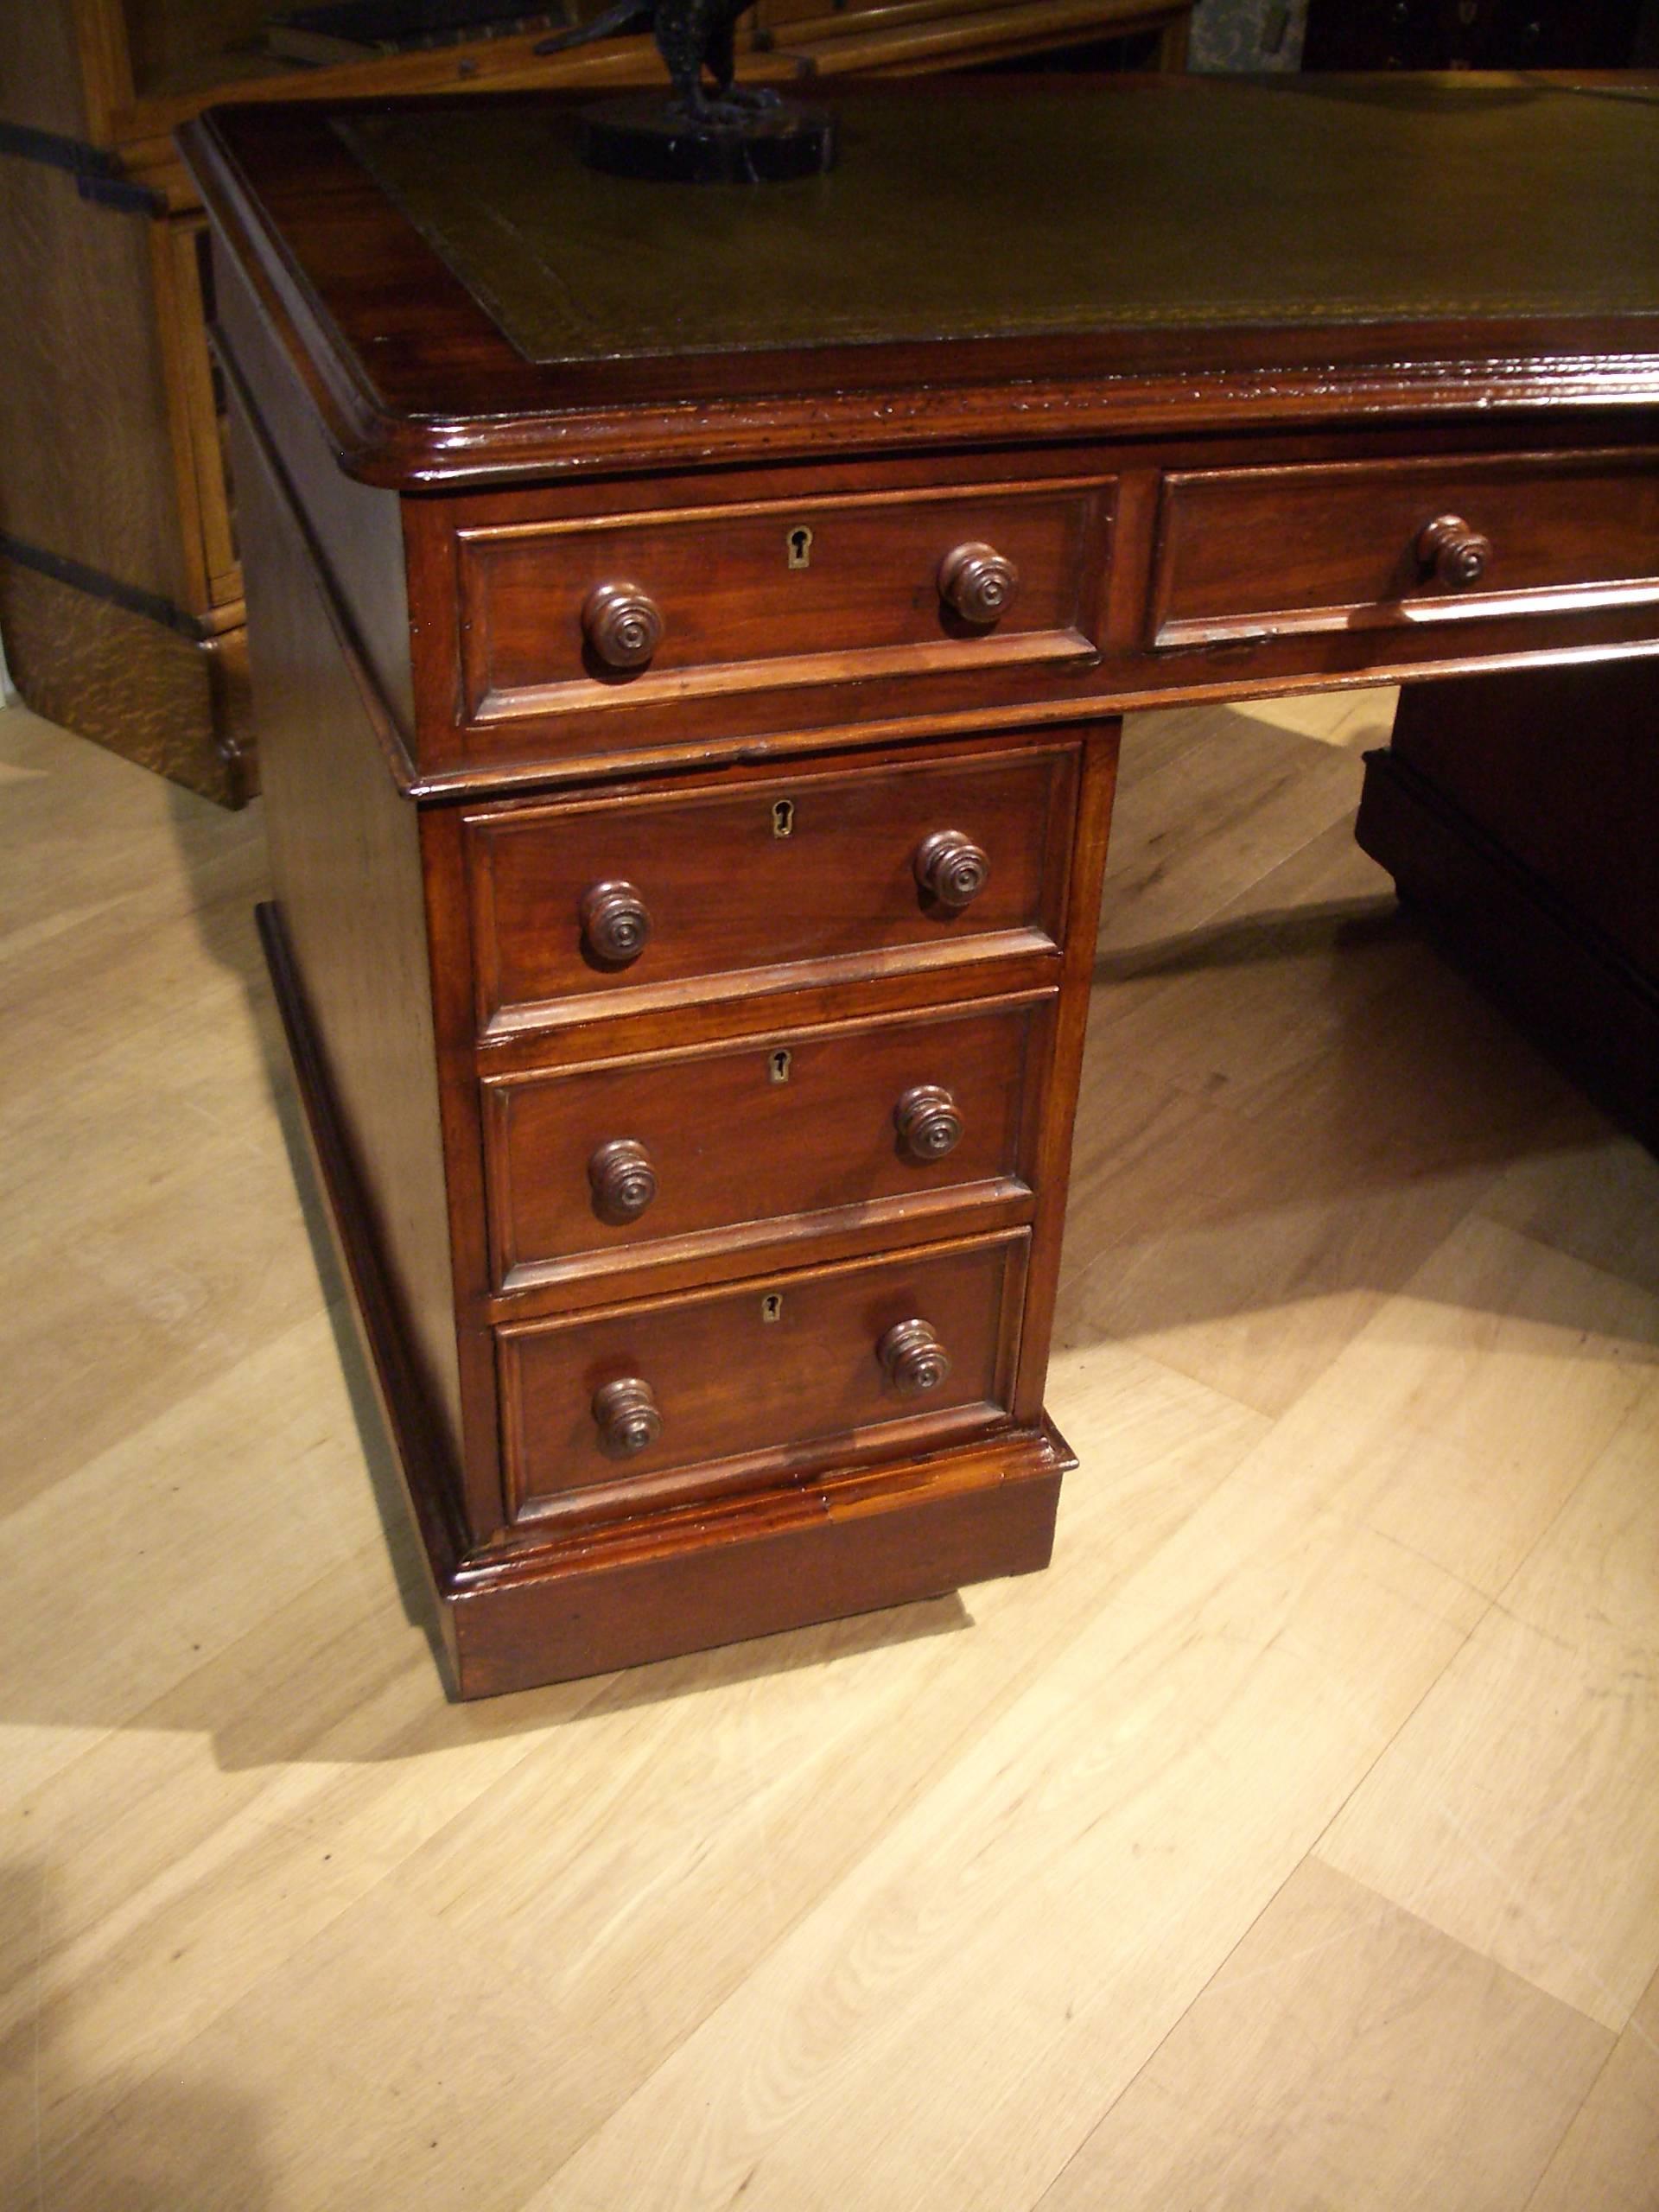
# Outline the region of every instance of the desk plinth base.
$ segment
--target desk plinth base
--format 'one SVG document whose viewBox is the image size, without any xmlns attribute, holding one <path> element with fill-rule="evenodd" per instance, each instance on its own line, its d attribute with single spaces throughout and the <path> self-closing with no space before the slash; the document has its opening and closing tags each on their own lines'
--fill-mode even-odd
<svg viewBox="0 0 1659 2212">
<path fill-rule="evenodd" d="M 276 907 L 260 905 L 257 918 L 301 1096 L 315 1166 L 369 1363 L 422 1545 L 454 1694 L 465 1700 L 568 1680 L 947 1594 L 968 1584 L 1042 1569 L 1050 1560 L 1061 1478 L 1077 1461 L 1052 1425 L 1000 1433 L 948 1450 L 823 1472 L 810 1482 L 588 1529 L 526 1554 L 466 1548 L 442 1429 L 427 1408 L 377 1237 L 358 1182 Z"/>
<path fill-rule="evenodd" d="M 439 1592 L 458 1694 L 469 1698 L 593 1674 L 948 1594 L 965 1585 L 1047 1567 L 1062 1474 L 1076 1463 L 1056 1432 L 1050 1428 L 978 1446 L 827 1478 L 809 1486 L 756 1496 L 714 1517 L 643 1520 L 499 1578 L 463 1567 Z"/>
</svg>

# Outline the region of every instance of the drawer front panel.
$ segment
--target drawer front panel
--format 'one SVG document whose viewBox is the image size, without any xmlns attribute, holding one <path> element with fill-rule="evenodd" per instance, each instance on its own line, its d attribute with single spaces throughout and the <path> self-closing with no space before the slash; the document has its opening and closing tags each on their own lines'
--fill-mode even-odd
<svg viewBox="0 0 1659 2212">
<path fill-rule="evenodd" d="M 704 785 L 665 799 L 656 795 L 498 811 L 468 820 L 467 840 L 480 1025 L 484 1031 L 590 1016 L 601 1001 L 632 1005 L 655 987 L 719 978 L 721 991 L 767 987 L 811 963 L 838 976 L 981 951 L 1058 944 L 1077 771 L 1077 747 L 1068 745 L 1019 753 L 988 753 L 949 761 Z M 954 836 L 988 863 L 984 885 L 963 904 L 952 905 L 923 887 L 917 870 L 927 840 Z M 643 924 L 639 950 L 606 938 L 605 901 L 620 886 L 611 906 Z"/>
<path fill-rule="evenodd" d="M 505 1290 L 626 1259 L 634 1249 L 690 1237 L 779 1235 L 866 1220 L 902 1221 L 980 1195 L 1027 1194 L 1052 1015 L 1051 1000 L 928 1018 L 913 1014 L 874 1027 L 782 1034 L 712 1051 L 557 1075 L 486 1080 L 485 1122 L 495 1280 Z"/>
<path fill-rule="evenodd" d="M 1094 651 L 1111 507 L 1108 483 L 1067 484 L 913 492 L 605 519 L 465 528 L 458 537 L 464 681 L 473 721 L 886 674 L 925 673 L 980 662 L 1087 658 Z M 1013 597 L 995 621 L 965 620 L 941 595 L 941 568 L 957 547 L 987 544 L 1018 573 Z M 611 666 L 594 595 L 608 590 L 648 600 L 661 629 L 657 643 L 638 666 Z"/>
<path fill-rule="evenodd" d="M 499 1332 L 510 1516 L 517 1520 L 574 1510 L 627 1510 L 649 1496 L 671 1497 L 677 1474 L 695 1470 L 698 1497 L 896 1445 L 972 1433 L 1007 1416 L 1028 1240 L 1023 1233 L 824 1271 L 749 1281 L 738 1289 L 639 1305 L 577 1323 L 526 1324 Z M 931 1364 L 942 1350 L 949 1371 Z"/>
<path fill-rule="evenodd" d="M 1450 463 L 1311 466 L 1173 474 L 1164 482 L 1151 625 L 1153 644 L 1166 648 L 1322 631 L 1453 622 L 1529 613 L 1568 612 L 1659 601 L 1659 456 L 1629 454 L 1577 458 L 1509 458 Z M 1424 534 L 1443 521 L 1444 563 Z"/>
</svg>

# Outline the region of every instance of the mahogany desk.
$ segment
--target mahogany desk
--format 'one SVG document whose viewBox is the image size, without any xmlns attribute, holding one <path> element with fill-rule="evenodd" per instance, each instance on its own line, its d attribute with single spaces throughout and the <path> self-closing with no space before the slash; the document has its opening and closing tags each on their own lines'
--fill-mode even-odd
<svg viewBox="0 0 1659 2212">
<path fill-rule="evenodd" d="M 1121 714 L 1128 706 L 1407 679 L 1394 747 L 1370 764 L 1361 841 L 1651 1129 L 1659 1128 L 1655 662 L 1659 643 L 1659 105 L 1651 86 L 1468 79 L 995 85 L 844 96 L 845 158 L 831 179 L 760 191 L 624 184 L 583 173 L 559 102 L 223 111 L 185 134 L 216 234 L 219 346 L 234 398 L 275 900 L 261 917 L 327 1191 L 429 1560 L 456 1688 L 474 1696 L 912 1599 L 1046 1561 L 1066 1448 L 1042 1409 L 1073 1114 Z"/>
</svg>

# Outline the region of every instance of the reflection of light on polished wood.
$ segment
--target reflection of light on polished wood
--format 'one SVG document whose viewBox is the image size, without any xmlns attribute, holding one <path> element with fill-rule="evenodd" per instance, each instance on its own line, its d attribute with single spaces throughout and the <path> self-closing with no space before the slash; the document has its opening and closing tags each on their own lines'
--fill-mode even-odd
<svg viewBox="0 0 1659 2212">
<path fill-rule="evenodd" d="M 909 1610 L 473 1707 L 444 1706 L 397 1588 L 414 1557 L 355 1351 L 341 1374 L 342 1287 L 315 1259 L 286 1162 L 299 1123 L 248 910 L 263 887 L 262 833 L 18 712 L 0 718 L 0 968 L 7 1026 L 0 1426 L 10 1572 L 0 1630 L 5 1829 L 0 2202 L 55 2208 L 340 2205 L 585 2212 L 690 2207 L 1073 2208 L 1510 2206 L 1553 2212 L 1650 2202 L 1659 2158 L 1659 1167 L 1605 1125 L 1423 947 L 1349 836 L 1362 747 L 1388 727 L 1384 694 L 1132 721 L 1100 958 L 1050 1402 L 1082 1453 L 1051 1570 Z"/>
</svg>

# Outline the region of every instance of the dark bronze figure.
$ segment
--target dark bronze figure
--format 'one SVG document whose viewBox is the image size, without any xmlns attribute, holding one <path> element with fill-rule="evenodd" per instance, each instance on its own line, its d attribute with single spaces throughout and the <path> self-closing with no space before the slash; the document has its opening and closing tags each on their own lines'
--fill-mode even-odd
<svg viewBox="0 0 1659 2212">
<path fill-rule="evenodd" d="M 552 52 L 648 26 L 673 82 L 673 98 L 666 103 L 637 95 L 585 111 L 582 138 L 582 157 L 591 168 L 630 177 L 697 182 L 762 182 L 820 175 L 834 165 L 835 124 L 828 111 L 792 103 L 766 87 L 740 87 L 735 82 L 735 26 L 753 0 L 617 0 L 591 22 L 541 42 L 537 53 Z"/>
<path fill-rule="evenodd" d="M 584 26 L 556 35 L 537 46 L 537 54 L 554 52 L 649 26 L 674 86 L 677 105 L 686 119 L 696 124 L 740 125 L 780 105 L 779 94 L 764 88 L 741 88 L 734 83 L 735 23 L 754 0 L 616 0 L 616 3 Z M 712 96 L 702 83 L 705 69 L 714 84 Z"/>
</svg>

